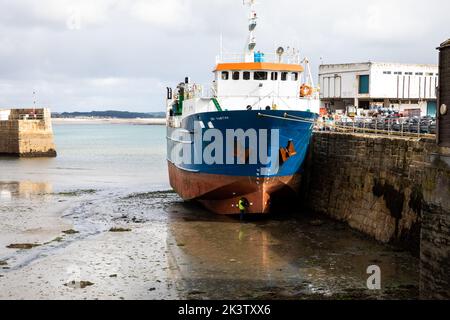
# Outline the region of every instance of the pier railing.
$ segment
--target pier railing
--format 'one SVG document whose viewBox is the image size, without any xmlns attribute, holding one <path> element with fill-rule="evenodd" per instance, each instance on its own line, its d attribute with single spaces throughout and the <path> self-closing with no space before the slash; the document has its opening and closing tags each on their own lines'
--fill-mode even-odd
<svg viewBox="0 0 450 320">
<path fill-rule="evenodd" d="M 11 113 L 8 120 L 44 120 L 44 114 L 16 114 L 12 115 Z"/>
<path fill-rule="evenodd" d="M 436 138 L 436 123 L 432 121 L 421 121 L 417 119 L 402 118 L 388 119 L 381 119 L 363 118 L 356 121 L 332 121 L 328 120 L 324 121 L 320 119 L 316 122 L 315 130 L 320 131 L 330 131 L 350 133 L 361 134 L 383 135 L 403 137 L 416 137 L 434 139 Z"/>
</svg>

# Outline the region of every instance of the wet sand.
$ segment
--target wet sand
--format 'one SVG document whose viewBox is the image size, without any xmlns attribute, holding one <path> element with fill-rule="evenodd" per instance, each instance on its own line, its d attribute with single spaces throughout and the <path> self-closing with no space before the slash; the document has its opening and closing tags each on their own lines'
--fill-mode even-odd
<svg viewBox="0 0 450 320">
<path fill-rule="evenodd" d="M 70 190 L 58 193 L 47 190 L 20 187 L 13 183 L 3 184 L 0 210 L 0 299 L 287 299 L 418 299 L 418 260 L 406 252 L 373 241 L 339 223 L 320 217 L 298 213 L 247 220 L 243 223 L 232 217 L 214 215 L 191 203 L 183 203 L 174 192 L 156 192 L 135 194 L 96 190 Z M 382 291 L 370 291 L 366 290 L 367 266 L 380 265 L 382 272 Z M 27 250 L 6 248 L 15 243 L 40 245 Z M 121 232 L 111 232 L 112 227 Z"/>
</svg>

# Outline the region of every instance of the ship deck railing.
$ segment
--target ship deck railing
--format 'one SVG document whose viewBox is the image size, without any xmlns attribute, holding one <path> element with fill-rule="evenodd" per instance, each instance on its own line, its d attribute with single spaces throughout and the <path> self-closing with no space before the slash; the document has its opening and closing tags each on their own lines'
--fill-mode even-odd
<svg viewBox="0 0 450 320">
<path fill-rule="evenodd" d="M 297 64 L 297 65 L 301 64 L 301 59 L 300 55 L 296 54 L 284 54 L 280 57 L 278 54 L 264 53 L 263 59 L 259 62 L 272 63 L 293 64 Z M 242 63 L 246 61 L 246 55 L 238 53 L 224 53 L 216 57 L 216 64 L 225 63 Z"/>
</svg>

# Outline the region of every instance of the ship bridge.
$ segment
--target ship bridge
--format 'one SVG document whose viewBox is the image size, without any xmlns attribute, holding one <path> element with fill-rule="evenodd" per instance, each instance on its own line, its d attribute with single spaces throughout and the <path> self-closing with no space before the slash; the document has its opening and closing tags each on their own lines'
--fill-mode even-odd
<svg viewBox="0 0 450 320">
<path fill-rule="evenodd" d="M 224 102 L 231 110 L 235 106 L 241 109 L 244 107 L 262 109 L 276 109 L 278 106 L 283 107 L 291 105 L 300 98 L 300 87 L 304 83 L 302 75 L 304 68 L 299 64 L 279 62 L 267 62 L 261 58 L 263 54 L 255 53 L 255 62 L 221 62 L 217 64 L 214 70 L 215 77 L 214 86 L 214 90 L 218 99 Z"/>
</svg>

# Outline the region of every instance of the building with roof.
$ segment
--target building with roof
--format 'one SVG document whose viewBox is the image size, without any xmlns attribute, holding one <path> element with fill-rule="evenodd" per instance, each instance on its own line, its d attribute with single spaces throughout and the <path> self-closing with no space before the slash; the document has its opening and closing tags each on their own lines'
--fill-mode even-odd
<svg viewBox="0 0 450 320">
<path fill-rule="evenodd" d="M 436 116 L 437 104 L 437 92 L 439 73 L 437 65 L 415 64 L 383 63 L 367 62 L 365 63 L 335 64 L 321 65 L 319 69 L 319 80 L 321 91 L 322 106 L 332 111 L 348 111 L 349 107 L 354 107 L 358 110 L 367 110 L 384 108 L 396 111 L 409 116 Z"/>
</svg>

